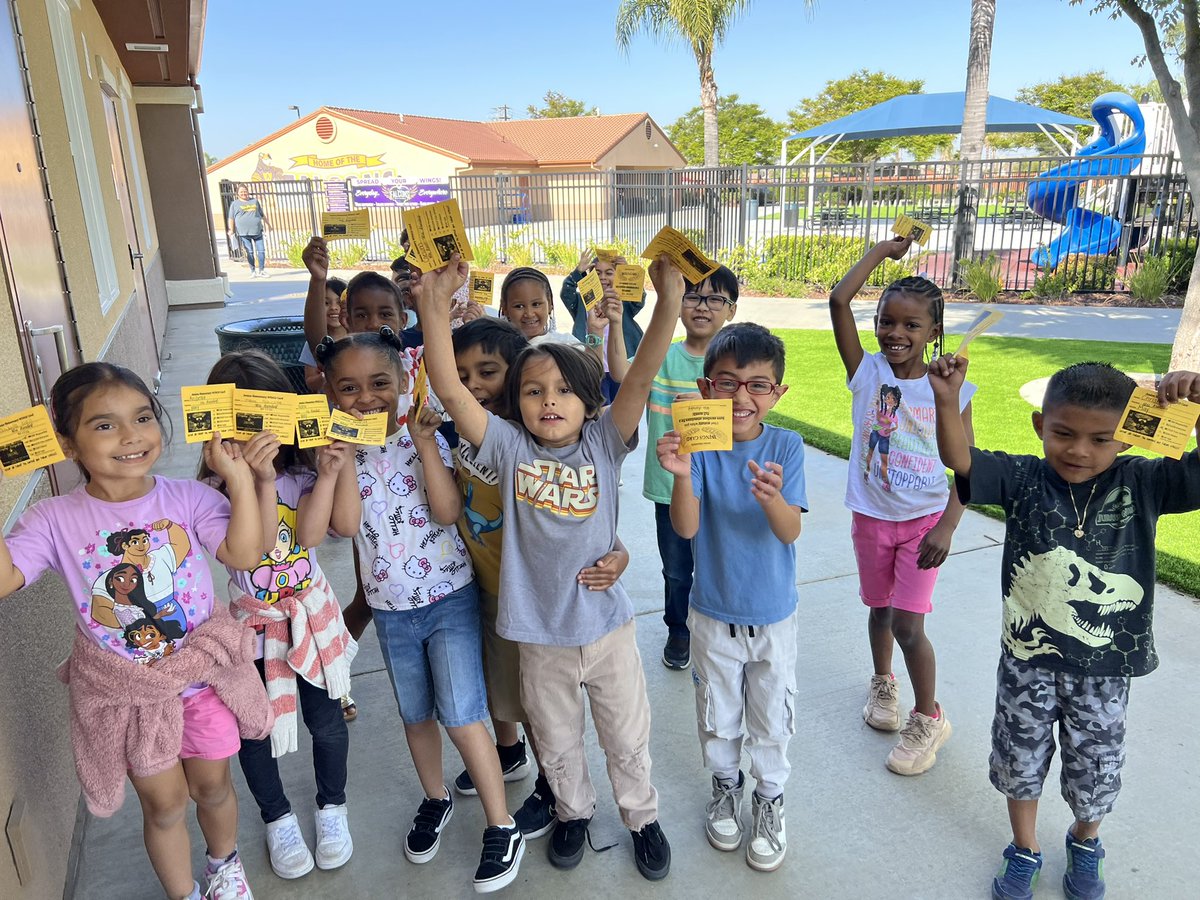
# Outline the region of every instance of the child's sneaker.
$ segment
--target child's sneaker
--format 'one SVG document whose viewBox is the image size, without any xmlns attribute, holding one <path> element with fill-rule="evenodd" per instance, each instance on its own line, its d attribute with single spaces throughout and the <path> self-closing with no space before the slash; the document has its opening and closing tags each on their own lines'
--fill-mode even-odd
<svg viewBox="0 0 1200 900">
<path fill-rule="evenodd" d="M 484 832 L 481 859 L 473 880 L 475 893 L 486 893 L 500 890 L 509 884 L 516 878 L 525 849 L 525 841 L 514 819 L 508 827 L 490 826 Z"/>
<path fill-rule="evenodd" d="M 519 739 L 516 744 L 510 746 L 496 745 L 497 752 L 500 762 L 502 777 L 505 782 L 517 781 L 526 777 L 531 767 L 524 739 Z M 454 784 L 455 789 L 459 794 L 469 796 L 477 796 L 477 791 L 469 774 L 465 769 L 456 778 Z"/>
<path fill-rule="evenodd" d="M 898 689 L 894 676 L 890 675 L 873 675 L 870 682 L 867 703 L 863 710 L 863 717 L 866 724 L 877 730 L 892 732 L 897 731 L 901 728 L 898 697 Z"/>
<path fill-rule="evenodd" d="M 636 865 L 640 874 L 647 879 L 653 881 L 665 878 L 670 870 L 671 856 L 670 845 L 656 820 L 647 824 L 640 831 L 631 831 L 633 841 Z"/>
<path fill-rule="evenodd" d="M 208 900 L 253 900 L 253 896 L 248 886 L 244 869 L 239 855 L 235 852 L 231 857 L 214 868 L 211 861 L 205 871 L 206 885 L 204 896 Z"/>
<path fill-rule="evenodd" d="M 992 900 L 1032 900 L 1033 894 L 1043 862 L 1042 854 L 1010 844 L 1003 853 L 1003 863 L 992 884 Z"/>
<path fill-rule="evenodd" d="M 317 810 L 315 814 L 317 841 L 315 851 L 316 865 L 323 870 L 335 869 L 345 864 L 353 855 L 353 842 L 348 826 L 348 811 L 345 804 L 339 805 L 327 805 Z"/>
<path fill-rule="evenodd" d="M 314 865 L 314 859 L 302 835 L 296 814 L 291 813 L 266 825 L 266 840 L 271 868 L 282 879 L 293 879 L 301 877 L 311 871 Z"/>
<path fill-rule="evenodd" d="M 1069 830 L 1066 836 L 1067 870 L 1063 878 L 1063 889 L 1068 900 L 1101 900 L 1105 895 L 1105 886 L 1103 874 L 1103 862 L 1105 852 L 1099 838 L 1093 838 L 1083 841 L 1076 839 Z"/>
<path fill-rule="evenodd" d="M 932 718 L 913 710 L 900 734 L 900 741 L 892 750 L 886 760 L 887 768 L 896 774 L 905 775 L 918 775 L 930 769 L 936 761 L 936 753 L 951 735 L 952 729 L 947 716 L 938 704 L 938 718 Z"/>
<path fill-rule="evenodd" d="M 663 650 L 663 665 L 670 669 L 677 670 L 686 669 L 690 664 L 690 635 L 677 635 L 671 634 L 668 638 Z"/>
<path fill-rule="evenodd" d="M 715 774 L 712 778 L 712 798 L 705 808 L 707 816 L 705 829 L 709 844 L 720 851 L 733 851 L 739 848 L 742 839 L 743 829 L 740 817 L 744 786 L 744 774 L 739 771 L 737 781 L 719 779 Z"/>
<path fill-rule="evenodd" d="M 786 838 L 783 795 L 771 800 L 760 797 L 756 791 L 752 796 L 753 822 L 746 853 L 746 861 L 749 866 L 760 871 L 773 871 L 779 867 L 783 861 L 786 851 Z"/>
<path fill-rule="evenodd" d="M 591 817 L 564 821 L 556 820 L 551 838 L 548 844 L 548 859 L 556 868 L 571 869 L 578 865 L 584 853 L 584 846 Z"/>
<path fill-rule="evenodd" d="M 526 840 L 535 839 L 548 833 L 554 826 L 556 821 L 555 798 L 544 775 L 539 773 L 535 782 L 534 790 L 513 817 Z"/>
<path fill-rule="evenodd" d="M 444 789 L 446 796 L 442 799 L 424 798 L 420 805 L 411 828 L 405 839 L 404 852 L 408 860 L 416 864 L 424 864 L 433 859 L 439 848 L 442 830 L 452 817 L 453 809 L 453 802 L 449 792 Z"/>
<path fill-rule="evenodd" d="M 357 718 L 358 710 L 356 703 L 350 694 L 345 694 L 339 701 L 342 709 L 344 721 L 348 723 L 353 721 Z"/>
</svg>

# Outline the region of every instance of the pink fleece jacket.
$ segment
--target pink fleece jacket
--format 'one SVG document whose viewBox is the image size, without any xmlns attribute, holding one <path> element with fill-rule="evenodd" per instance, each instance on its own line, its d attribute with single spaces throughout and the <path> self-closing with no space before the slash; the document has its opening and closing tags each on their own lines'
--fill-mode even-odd
<svg viewBox="0 0 1200 900">
<path fill-rule="evenodd" d="M 58 678 L 69 686 L 70 726 L 76 770 L 90 812 L 103 818 L 113 815 L 123 804 L 127 771 L 142 778 L 168 770 L 179 759 L 184 719 L 181 692 L 193 683 L 207 683 L 237 718 L 242 738 L 264 739 L 271 731 L 274 717 L 264 687 L 254 666 L 255 632 L 233 619 L 222 604 L 215 604 L 210 618 L 189 635 L 183 647 L 153 665 L 140 665 L 104 649 L 84 635 L 77 632 L 71 656 L 57 668 Z"/>
</svg>

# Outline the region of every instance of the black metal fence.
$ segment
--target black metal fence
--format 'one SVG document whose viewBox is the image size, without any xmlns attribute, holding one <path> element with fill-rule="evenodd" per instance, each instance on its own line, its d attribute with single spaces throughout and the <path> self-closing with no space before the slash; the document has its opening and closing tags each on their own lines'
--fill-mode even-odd
<svg viewBox="0 0 1200 900">
<path fill-rule="evenodd" d="M 458 197 L 480 268 L 502 263 L 573 267 L 586 248 L 616 247 L 632 260 L 664 224 L 680 229 L 755 288 L 791 292 L 804 285 L 830 287 L 873 242 L 887 238 L 900 212 L 932 226 L 930 240 L 906 265 L 944 287 L 953 287 L 955 234 L 972 211 L 975 219 L 972 260 L 987 262 L 1006 290 L 1027 290 L 1052 273 L 1074 290 L 1123 291 L 1128 273 L 1147 255 L 1179 255 L 1197 236 L 1197 212 L 1178 162 L 1167 156 L 1148 156 L 1105 159 L 1088 170 L 1045 174 L 1072 161 L 1061 158 L 1012 158 L 969 162 L 953 161 L 700 168 L 671 170 L 463 176 L 449 178 L 452 196 Z M 251 192 L 263 205 L 272 228 L 266 234 L 268 258 L 298 264 L 300 250 L 317 226 L 331 194 L 328 183 L 303 181 L 251 183 Z M 334 266 L 389 261 L 398 254 L 403 205 L 371 205 L 371 240 L 333 244 Z M 222 181 L 223 215 L 237 186 Z M 348 181 L 331 193 L 355 205 Z M 1041 199 L 1039 214 L 1029 207 L 1030 187 Z"/>
</svg>

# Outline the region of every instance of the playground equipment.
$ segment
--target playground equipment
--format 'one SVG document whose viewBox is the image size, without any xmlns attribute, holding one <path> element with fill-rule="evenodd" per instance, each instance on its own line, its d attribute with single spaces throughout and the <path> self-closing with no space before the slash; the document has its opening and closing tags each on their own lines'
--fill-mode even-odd
<svg viewBox="0 0 1200 900">
<path fill-rule="evenodd" d="M 1100 134 L 1067 163 L 1042 173 L 1028 185 L 1027 205 L 1037 215 L 1063 225 L 1062 233 L 1046 246 L 1037 248 L 1030 257 L 1036 266 L 1054 268 L 1062 258 L 1070 254 L 1107 255 L 1118 247 L 1122 226 L 1116 218 L 1078 205 L 1078 191 L 1089 179 L 1102 178 L 1110 181 L 1128 176 L 1141 160 L 1133 158 L 1143 154 L 1146 143 L 1144 120 L 1136 101 L 1129 95 L 1119 92 L 1110 92 L 1097 97 L 1092 103 L 1091 114 L 1099 126 Z M 1114 120 L 1118 111 L 1132 122 L 1132 130 L 1128 137 L 1120 140 Z"/>
</svg>

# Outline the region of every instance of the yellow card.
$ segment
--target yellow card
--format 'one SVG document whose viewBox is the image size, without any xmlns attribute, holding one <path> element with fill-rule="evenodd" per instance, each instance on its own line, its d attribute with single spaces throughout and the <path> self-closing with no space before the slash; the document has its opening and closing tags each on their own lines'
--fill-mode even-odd
<svg viewBox="0 0 1200 900">
<path fill-rule="evenodd" d="M 419 362 L 413 385 L 413 396 L 411 412 L 409 417 L 410 421 L 416 421 L 421 411 L 427 403 L 429 398 L 429 386 L 424 357 Z"/>
<path fill-rule="evenodd" d="M 466 233 L 458 201 L 453 198 L 442 202 L 410 208 L 402 213 L 404 227 L 408 230 L 410 242 L 410 255 L 424 271 L 433 271 L 446 265 L 453 253 L 458 252 L 463 260 L 473 260 L 473 255 Z"/>
<path fill-rule="evenodd" d="M 326 436 L 329 427 L 330 413 L 328 399 L 322 394 L 297 396 L 296 426 L 297 435 L 296 446 L 301 449 L 326 445 L 331 442 Z"/>
<path fill-rule="evenodd" d="M 613 249 L 593 248 L 593 255 L 597 261 L 615 262 L 620 254 L 617 250 Z"/>
<path fill-rule="evenodd" d="M 327 436 L 333 439 L 359 444 L 380 446 L 386 442 L 389 414 L 385 412 L 364 416 L 361 420 L 336 408 L 331 411 Z"/>
<path fill-rule="evenodd" d="M 494 273 L 483 271 L 471 271 L 469 278 L 470 289 L 469 296 L 472 301 L 485 305 L 492 305 L 494 301 Z"/>
<path fill-rule="evenodd" d="M 187 443 L 205 442 L 211 439 L 215 431 L 226 437 L 232 437 L 234 429 L 233 406 L 234 384 L 220 384 L 188 387 L 182 387 L 181 391 L 185 428 L 185 439 Z"/>
<path fill-rule="evenodd" d="M 718 268 L 718 264 L 708 259 L 691 241 L 687 236 L 673 228 L 665 226 L 658 233 L 642 253 L 642 257 L 653 260 L 665 252 L 675 263 L 687 281 L 695 285 L 700 284 Z"/>
<path fill-rule="evenodd" d="M 932 233 L 932 227 L 900 212 L 897 217 L 892 227 L 893 232 L 901 237 L 910 237 L 921 246 L 924 247 Z"/>
<path fill-rule="evenodd" d="M 646 272 L 641 266 L 633 264 L 616 266 L 613 285 L 620 299 L 624 302 L 637 302 L 641 300 L 644 289 L 645 276 Z"/>
<path fill-rule="evenodd" d="M 689 400 L 673 402 L 671 408 L 675 429 L 681 436 L 680 454 L 710 450 L 731 450 L 733 441 L 732 426 L 732 400 Z"/>
<path fill-rule="evenodd" d="M 992 327 L 1004 318 L 1005 313 L 985 308 L 976 318 L 968 328 L 961 341 L 956 352 L 957 357 L 968 358 L 968 346 L 978 336 Z"/>
<path fill-rule="evenodd" d="M 1114 434 L 1114 439 L 1176 459 L 1182 456 L 1195 427 L 1200 409 L 1197 405 L 1184 400 L 1165 407 L 1159 406 L 1156 392 L 1146 388 L 1136 387 L 1119 420 L 1120 424 Z"/>
<path fill-rule="evenodd" d="M 577 283 L 577 288 L 586 310 L 590 311 L 602 301 L 604 290 L 596 271 L 592 269 Z"/>
<path fill-rule="evenodd" d="M 233 389 L 233 408 L 234 428 L 232 437 L 237 440 L 247 440 L 260 432 L 271 432 L 278 438 L 281 444 L 290 445 L 294 443 L 297 415 L 297 395 L 290 393 Z"/>
<path fill-rule="evenodd" d="M 5 475 L 13 476 L 62 461 L 66 458 L 58 442 L 45 405 L 38 405 L 0 420 L 0 465 Z"/>
<path fill-rule="evenodd" d="M 371 229 L 368 209 L 360 209 L 355 211 L 339 212 L 324 212 L 321 216 L 322 235 L 327 242 L 339 239 L 352 239 L 365 240 L 369 238 Z"/>
</svg>

